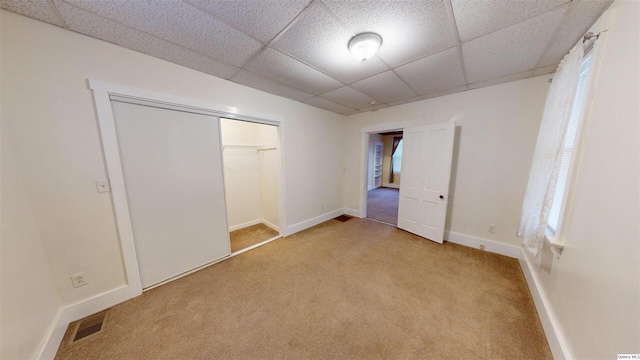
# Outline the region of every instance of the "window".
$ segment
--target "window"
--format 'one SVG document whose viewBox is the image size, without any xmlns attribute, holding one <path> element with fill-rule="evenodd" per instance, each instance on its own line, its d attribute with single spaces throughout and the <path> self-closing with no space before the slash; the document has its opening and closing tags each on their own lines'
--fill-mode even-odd
<svg viewBox="0 0 640 360">
<path fill-rule="evenodd" d="M 575 156 L 575 151 L 578 140 L 580 126 L 586 94 L 589 69 L 592 56 L 590 53 L 585 55 L 581 67 L 580 75 L 569 122 L 563 142 L 560 167 L 556 184 L 556 188 L 547 224 L 548 234 L 552 237 L 556 237 L 560 226 L 566 203 L 568 188 L 571 178 L 571 171 Z"/>
<path fill-rule="evenodd" d="M 392 156 L 393 160 L 393 172 L 396 173 L 401 173 L 402 158 L 403 140 L 401 139 L 397 147 L 395 152 Z"/>
</svg>

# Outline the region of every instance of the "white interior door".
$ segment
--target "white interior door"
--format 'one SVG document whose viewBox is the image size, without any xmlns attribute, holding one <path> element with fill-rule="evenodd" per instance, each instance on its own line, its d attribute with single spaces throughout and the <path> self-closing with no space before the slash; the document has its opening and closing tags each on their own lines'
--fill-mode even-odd
<svg viewBox="0 0 640 360">
<path fill-rule="evenodd" d="M 399 198 L 398 227 L 405 230 L 439 243 L 443 243 L 444 228 L 449 194 L 449 186 L 455 130 L 455 122 L 436 124 L 404 129 L 403 142 L 402 179 L 400 189 Z"/>
<path fill-rule="evenodd" d="M 213 261 L 229 255 L 230 251 L 227 227 L 219 130 L 219 121 L 217 117 L 135 104 L 112 101 L 135 246 L 143 289 Z"/>
</svg>

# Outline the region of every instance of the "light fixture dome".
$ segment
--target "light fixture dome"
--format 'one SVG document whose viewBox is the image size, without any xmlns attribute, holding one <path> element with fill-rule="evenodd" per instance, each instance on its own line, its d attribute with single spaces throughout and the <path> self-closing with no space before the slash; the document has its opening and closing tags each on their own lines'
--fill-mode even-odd
<svg viewBox="0 0 640 360">
<path fill-rule="evenodd" d="M 372 33 L 362 33 L 355 36 L 349 41 L 348 46 L 350 51 L 358 60 L 365 61 L 369 59 L 375 55 L 377 51 L 380 47 L 382 43 L 382 38 L 378 34 Z"/>
</svg>

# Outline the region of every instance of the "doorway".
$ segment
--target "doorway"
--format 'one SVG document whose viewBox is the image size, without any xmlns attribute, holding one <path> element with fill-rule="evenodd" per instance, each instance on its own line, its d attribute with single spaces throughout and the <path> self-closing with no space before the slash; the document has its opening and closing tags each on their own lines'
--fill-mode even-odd
<svg viewBox="0 0 640 360">
<path fill-rule="evenodd" d="M 235 254 L 249 250 L 281 236 L 278 224 L 280 224 L 279 193 L 280 186 L 279 141 L 278 126 L 247 121 L 220 118 L 223 155 L 223 165 L 225 188 L 225 199 L 227 211 L 231 253 Z"/>
<path fill-rule="evenodd" d="M 366 203 L 367 211 L 367 218 L 393 225 L 397 225 L 398 217 L 399 192 L 401 176 L 402 166 L 403 131 L 391 131 L 378 133 L 369 134 L 368 168 L 367 191 Z"/>
<path fill-rule="evenodd" d="M 438 243 L 443 243 L 447 209 L 449 200 L 449 188 L 456 124 L 454 119 L 448 122 L 417 126 L 410 123 L 402 122 L 376 125 L 361 129 L 362 142 L 361 155 L 361 181 L 360 206 L 362 217 L 369 217 L 368 196 L 372 182 L 374 150 L 377 136 L 389 132 L 402 131 L 402 158 L 401 162 L 402 180 L 400 184 L 397 222 L 394 226 Z"/>
</svg>

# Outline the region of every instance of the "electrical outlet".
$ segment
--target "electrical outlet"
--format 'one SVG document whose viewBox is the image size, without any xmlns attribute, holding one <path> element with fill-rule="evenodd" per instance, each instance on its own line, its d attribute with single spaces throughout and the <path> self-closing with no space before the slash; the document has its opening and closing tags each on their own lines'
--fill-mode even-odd
<svg viewBox="0 0 640 360">
<path fill-rule="evenodd" d="M 496 229 L 496 225 L 489 224 L 487 232 L 488 231 L 490 233 L 495 233 Z"/>
<path fill-rule="evenodd" d="M 98 192 L 100 193 L 105 192 L 109 192 L 110 190 L 110 185 L 108 180 L 106 179 L 97 179 L 95 180 L 97 191 Z"/>
<path fill-rule="evenodd" d="M 82 272 L 71 276 L 72 283 L 75 288 L 88 284 L 88 280 L 85 274 L 85 272 Z"/>
<path fill-rule="evenodd" d="M 483 251 L 485 250 L 485 245 L 482 245 L 482 243 L 479 247 L 480 250 Z"/>
<path fill-rule="evenodd" d="M 324 204 L 321 204 L 321 210 L 324 210 Z"/>
</svg>

